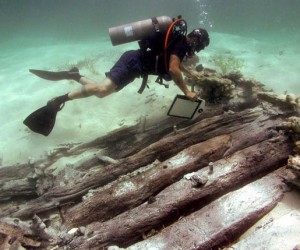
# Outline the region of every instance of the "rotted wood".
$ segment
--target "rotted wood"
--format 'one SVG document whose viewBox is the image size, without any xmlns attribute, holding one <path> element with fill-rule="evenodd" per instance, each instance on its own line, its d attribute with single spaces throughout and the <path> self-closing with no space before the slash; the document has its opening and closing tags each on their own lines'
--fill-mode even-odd
<svg viewBox="0 0 300 250">
<path fill-rule="evenodd" d="M 28 199 L 41 195 L 38 189 L 38 180 L 50 176 L 44 173 L 46 171 L 61 158 L 80 156 L 88 152 L 91 152 L 72 164 L 72 169 L 85 173 L 91 168 L 109 164 L 110 159 L 117 159 L 129 156 L 135 153 L 141 149 L 148 146 L 152 143 L 159 140 L 164 136 L 173 132 L 175 124 L 178 130 L 182 128 L 198 122 L 199 120 L 222 114 L 223 112 L 222 107 L 215 106 L 213 107 L 207 107 L 208 112 L 202 113 L 198 118 L 191 121 L 187 121 L 176 118 L 169 118 L 157 121 L 148 121 L 142 129 L 140 124 L 134 125 L 130 127 L 123 127 L 111 132 L 88 143 L 60 145 L 49 151 L 45 157 L 38 160 L 29 159 L 27 163 L 19 164 L 0 168 L 0 201 L 4 201 L 12 199 L 15 197 Z"/>
<path fill-rule="evenodd" d="M 284 198 L 279 205 L 275 207 L 274 212 L 273 211 L 260 221 L 255 224 L 252 228 L 255 228 L 255 230 L 250 230 L 246 233 L 246 237 L 242 235 L 239 241 L 229 245 L 233 249 L 258 249 L 265 245 L 269 249 L 291 249 L 296 250 L 300 249 L 300 241 L 299 237 L 300 233 L 300 214 L 295 208 L 299 206 L 299 201 L 300 195 L 292 191 L 287 194 L 285 194 Z M 288 197 L 293 199 L 293 203 L 286 204 L 287 197 Z M 284 213 L 281 213 L 281 209 L 279 209 L 283 204 L 288 205 L 284 209 Z M 294 204 L 291 206 L 288 204 Z"/>
<path fill-rule="evenodd" d="M 299 108 L 300 100 L 299 98 L 294 98 L 290 95 L 286 95 L 284 99 L 277 96 L 272 93 L 264 92 L 260 92 L 257 94 L 260 99 L 268 102 L 285 110 L 290 110 L 295 111 Z"/>
<path fill-rule="evenodd" d="M 102 189 L 93 191 L 92 195 L 80 203 L 69 209 L 66 213 L 66 224 L 73 226 L 85 225 L 94 221 L 103 221 L 142 203 L 147 199 L 167 186 L 180 179 L 185 174 L 195 171 L 211 162 L 221 158 L 225 152 L 229 148 L 230 140 L 230 136 L 219 136 L 198 144 L 193 145 L 185 149 L 176 155 L 163 162 L 156 164 L 148 170 L 139 172 L 136 176 L 109 186 Z"/>
<path fill-rule="evenodd" d="M 36 193 L 34 192 L 35 188 L 34 182 L 33 182 L 26 178 L 28 176 L 33 172 L 33 167 L 29 164 L 19 164 L 15 166 L 1 167 L 0 170 L 0 201 L 3 201 L 8 200 L 16 195 L 21 197 L 22 196 L 35 197 Z"/>
<path fill-rule="evenodd" d="M 214 148 L 210 146 L 211 144 L 211 139 L 200 144 L 196 144 L 187 149 L 191 157 L 186 161 L 183 160 L 174 170 L 168 166 L 168 161 L 173 161 L 173 158 L 178 158 L 183 159 L 185 154 L 185 150 L 175 156 L 163 162 L 158 162 L 144 172 L 138 170 L 138 175 L 133 177 L 129 177 L 114 184 L 99 190 L 94 190 L 84 201 L 73 207 L 66 214 L 67 224 L 79 226 L 81 222 L 84 224 L 95 221 L 105 220 L 131 207 L 136 206 L 147 199 L 154 194 L 161 190 L 163 186 L 168 185 L 176 180 L 175 174 L 179 174 L 181 164 L 185 172 L 191 172 L 217 159 L 212 160 L 210 156 L 203 156 L 208 149 L 213 152 Z M 226 149 L 226 154 L 231 154 L 238 150 L 265 140 L 273 136 L 277 135 L 276 126 L 277 122 L 271 121 L 266 116 L 262 115 L 247 126 L 230 134 L 230 145 Z M 198 152 L 197 155 L 198 160 L 191 165 L 192 156 L 193 152 Z M 221 148 L 217 149 L 222 156 L 224 154 L 224 150 Z M 115 190 L 123 190 L 124 191 L 121 195 Z M 221 147 L 223 145 L 222 140 L 217 144 Z M 205 145 L 203 150 L 202 145 Z M 127 186 L 128 190 L 125 192 Z M 97 210 L 99 207 L 102 209 Z M 181 173 L 179 177 L 183 175 Z M 202 164 L 197 163 L 198 161 Z M 217 139 L 218 137 L 213 137 Z"/>
<path fill-rule="evenodd" d="M 26 237 L 26 233 L 31 230 L 29 228 L 25 231 L 20 228 L 20 227 L 16 226 L 0 221 L 0 237 L 2 234 L 2 242 L 0 242 L 1 249 L 18 249 L 21 245 L 27 247 L 40 247 L 41 243 L 40 242 L 35 240 L 28 237 Z"/>
<path fill-rule="evenodd" d="M 129 250 L 156 249 L 216 249 L 223 246 L 236 239 L 241 233 L 273 208 L 281 199 L 283 195 L 282 190 L 282 184 L 279 178 L 275 176 L 267 176 L 246 186 L 238 190 L 228 194 L 214 201 L 206 207 L 183 218 L 158 234 L 152 237 L 127 248 Z M 250 193 L 253 195 L 244 195 Z"/>
<path fill-rule="evenodd" d="M 294 153 L 296 153 L 296 155 L 290 155 L 288 162 L 288 167 L 292 169 L 295 176 L 295 178 L 288 178 L 286 179 L 286 183 L 293 189 L 298 190 L 296 191 L 300 192 L 300 158 L 299 153 L 300 145 L 300 141 L 296 141 L 295 144 Z M 299 120 L 300 122 L 300 117 Z"/>
<path fill-rule="evenodd" d="M 192 145 L 209 139 L 218 135 L 227 134 L 245 127 L 263 113 L 261 109 L 255 109 L 253 110 L 248 110 L 238 113 L 227 114 L 205 119 L 187 128 L 180 130 L 177 134 L 173 134 L 164 138 L 157 142 L 152 144 L 133 155 L 119 160 L 117 164 L 111 164 L 89 172 L 80 178 L 75 184 L 63 186 L 55 186 L 48 192 L 34 200 L 16 208 L 12 208 L 2 212 L 1 215 L 5 216 L 9 215 L 23 218 L 32 216 L 35 213 L 41 213 L 52 209 L 56 209 L 62 204 L 80 198 L 90 190 L 107 184 L 112 181 L 116 180 L 119 176 L 124 175 L 146 165 L 158 160 L 162 161 L 171 157 L 180 151 Z"/>
<path fill-rule="evenodd" d="M 107 246 L 109 244 L 116 244 L 120 246 L 125 246 L 130 244 L 141 238 L 142 234 L 146 234 L 154 229 L 158 229 L 177 220 L 181 216 L 189 210 L 194 207 L 195 209 L 204 206 L 209 201 L 243 185 L 271 171 L 273 171 L 285 163 L 292 150 L 290 143 L 287 137 L 274 134 L 274 137 L 251 146 L 235 153 L 229 157 L 213 162 L 204 168 L 194 173 L 194 176 L 200 176 L 208 181 L 202 186 L 197 186 L 191 178 L 185 178 L 171 185 L 156 195 L 151 197 L 148 201 L 139 206 L 121 214 L 108 221 L 92 223 L 87 226 L 87 231 L 91 233 L 89 238 L 78 239 L 74 242 L 73 247 L 78 246 L 78 249 L 83 248 L 94 248 Z M 237 140 L 236 136 L 231 136 Z"/>
<path fill-rule="evenodd" d="M 29 159 L 27 163 L 17 164 L 9 166 L 0 167 L 0 200 L 4 201 L 16 196 L 27 196 L 31 197 L 37 195 L 35 184 L 35 175 L 38 170 L 37 168 L 47 168 L 62 157 L 75 156 L 91 149 L 95 150 L 95 148 L 101 150 L 102 155 L 105 154 L 115 159 L 122 158 L 135 152 L 140 148 L 160 139 L 163 136 L 171 132 L 174 124 L 178 124 L 178 126 L 186 126 L 187 122 L 177 119 L 164 119 L 159 122 L 159 125 L 149 120 L 141 132 L 141 124 L 137 124 L 130 127 L 123 127 L 87 143 L 77 144 L 70 144 L 58 145 L 57 147 L 50 150 L 45 157 L 37 160 Z M 74 167 L 80 169 L 87 169 L 100 164 L 103 160 L 99 159 L 101 157 L 95 153 L 92 157 L 86 158 Z"/>
<path fill-rule="evenodd" d="M 296 117 L 288 117 L 299 112 L 299 104 L 296 99 L 291 102 L 289 98 L 281 99 L 265 91 L 262 84 L 249 80 L 237 73 L 222 75 L 206 70 L 188 77 L 207 102 L 207 111 L 192 121 L 183 121 L 171 118 L 155 121 L 141 120 L 140 124 L 122 128 L 88 143 L 59 145 L 56 149 L 50 150 L 44 158 L 36 161 L 31 159 L 26 163 L 0 168 L 0 200 L 7 205 L 0 212 L 0 216 L 9 218 L 13 222 L 1 221 L 19 230 L 17 244 L 24 245 L 27 238 L 35 240 L 30 247 L 38 246 L 47 242 L 49 249 L 62 246 L 73 249 L 102 249 L 114 244 L 127 247 L 156 233 L 172 250 L 175 246 L 167 240 L 172 233 L 172 226 L 181 233 L 182 227 L 190 232 L 199 230 L 186 223 L 179 225 L 176 221 L 182 216 L 187 216 L 198 222 L 192 214 L 204 212 L 215 200 L 229 192 L 242 187 L 287 163 L 290 168 L 300 167 L 299 147 L 292 149 L 300 140 L 294 134 L 300 132 L 300 119 Z M 270 203 L 259 203 L 257 208 L 250 217 L 242 216 L 234 224 L 227 220 L 229 226 L 222 229 L 216 234 L 221 239 L 217 239 L 210 228 L 203 229 L 205 235 L 212 234 L 204 242 L 194 241 L 196 246 L 215 247 L 216 245 L 206 242 L 222 242 L 228 235 L 226 231 L 236 234 L 274 206 L 280 197 L 277 192 L 277 186 L 268 181 L 276 199 Z M 28 234 L 19 226 L 14 224 L 14 217 L 25 219 L 39 218 L 36 214 L 48 221 L 47 216 L 58 215 L 57 225 L 44 225 L 43 219 L 37 219 L 37 227 Z M 182 239 L 174 238 L 177 245 L 190 250 L 188 243 L 193 241 L 193 233 L 179 234 L 181 238 L 187 237 L 185 246 Z M 7 246 L 7 242 L 15 239 L 12 235 L 0 233 L 1 244 Z M 298 179 L 285 177 L 285 181 L 290 183 Z M 70 229 L 74 225 L 86 225 L 86 227 Z M 170 231 L 160 229 L 171 224 Z"/>
<path fill-rule="evenodd" d="M 47 157 L 35 161 L 29 158 L 28 163 L 18 164 L 12 166 L 2 167 L 0 169 L 0 188 L 1 192 L 0 197 L 0 201 L 8 200 L 16 196 L 29 196 L 33 197 L 37 195 L 36 184 L 36 178 L 42 176 L 36 176 L 36 171 L 42 171 L 42 169 L 46 169 L 62 157 L 79 155 L 83 152 L 90 150 L 97 148 L 102 152 L 99 156 L 96 152 L 90 156 L 78 161 L 74 167 L 80 170 L 85 170 L 97 165 L 103 163 L 103 158 L 100 156 L 104 154 L 102 151 L 109 152 L 120 152 L 124 154 L 130 150 L 122 150 L 121 149 L 119 144 L 120 140 L 123 144 L 126 137 L 138 148 L 140 146 L 135 139 L 139 129 L 138 124 L 130 127 L 123 127 L 91 142 L 78 145 L 61 145 L 49 151 Z M 159 140 L 159 136 L 162 136 L 163 132 L 166 133 L 165 131 L 159 133 L 157 128 L 152 127 L 149 135 L 145 133 L 139 133 L 143 140 L 144 145 L 151 142 L 151 140 Z M 163 121 L 162 127 L 167 127 L 167 124 L 171 122 Z M 168 126 L 173 128 L 173 123 Z M 110 157 L 116 157 L 115 153 Z M 124 146 L 124 148 L 130 148 Z"/>
<path fill-rule="evenodd" d="M 299 191 L 300 191 L 300 178 L 297 179 L 293 180 L 292 180 L 287 183 L 292 187 L 295 188 Z"/>
<path fill-rule="evenodd" d="M 138 152 L 142 148 L 144 148 L 153 143 L 159 140 L 167 134 L 172 133 L 174 125 L 175 125 L 179 128 L 188 126 L 195 123 L 201 119 L 202 119 L 222 114 L 223 110 L 219 107 L 215 106 L 216 107 L 208 107 L 209 112 L 201 114 L 197 119 L 189 120 L 185 120 L 178 118 L 172 117 L 168 117 L 164 119 L 158 118 L 151 120 L 145 117 L 141 117 L 138 124 L 134 125 L 130 127 L 123 127 L 112 132 L 102 137 L 96 139 L 90 142 L 82 144 L 72 149 L 72 152 L 80 153 L 85 151 L 91 148 L 103 148 L 103 154 L 108 155 L 112 158 L 117 159 L 125 158 Z"/>
<path fill-rule="evenodd" d="M 28 249 L 45 249 L 50 243 L 57 243 L 59 238 L 56 233 L 53 229 L 48 229 L 46 224 L 41 218 L 36 215 L 34 215 L 31 221 L 24 222 L 16 218 L 2 218 L 0 221 L 0 236 L 2 235 L 3 240 L 0 244 L 0 249 L 24 249 L 20 247 L 22 246 Z"/>
</svg>

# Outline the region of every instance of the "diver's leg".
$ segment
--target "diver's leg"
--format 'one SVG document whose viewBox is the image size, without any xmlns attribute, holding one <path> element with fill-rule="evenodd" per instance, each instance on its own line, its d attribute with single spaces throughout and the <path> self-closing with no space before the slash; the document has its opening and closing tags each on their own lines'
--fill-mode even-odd
<svg viewBox="0 0 300 250">
<path fill-rule="evenodd" d="M 105 78 L 101 83 L 97 84 L 86 78 L 82 77 L 79 82 L 84 85 L 80 88 L 74 90 L 69 93 L 68 96 L 71 100 L 75 99 L 86 98 L 84 97 L 95 96 L 101 98 L 102 98 L 116 92 L 117 88 L 117 87 L 110 78 Z"/>
<path fill-rule="evenodd" d="M 98 84 L 96 82 L 83 76 L 79 79 L 79 81 L 78 82 L 82 85 L 94 84 Z"/>
<path fill-rule="evenodd" d="M 53 98 L 48 102 L 48 106 L 50 104 L 59 106 L 67 101 L 73 100 L 76 99 L 85 98 L 91 96 L 96 96 L 100 98 L 102 98 L 111 94 L 117 91 L 117 87 L 110 78 L 105 78 L 101 83 L 97 84 L 90 82 L 85 84 L 80 88 L 76 89 L 72 91 L 67 94 Z"/>
</svg>

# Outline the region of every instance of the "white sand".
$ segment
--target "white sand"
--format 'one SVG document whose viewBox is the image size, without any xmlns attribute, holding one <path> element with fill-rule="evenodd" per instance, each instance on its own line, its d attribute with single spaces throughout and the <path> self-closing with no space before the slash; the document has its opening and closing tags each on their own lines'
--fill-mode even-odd
<svg viewBox="0 0 300 250">
<path fill-rule="evenodd" d="M 52 45 L 42 40 L 37 47 L 38 41 L 23 40 L 18 38 L 18 40 L 12 41 L 10 46 L 6 46 L 1 53 L 0 61 L 1 107 L 0 126 L 1 135 L 0 150 L 1 166 L 26 161 L 31 157 L 37 158 L 58 144 L 72 143 L 89 141 L 123 125 L 132 125 L 142 116 L 147 116 L 149 120 L 154 116 L 165 116 L 174 96 L 181 91 L 171 82 L 169 90 L 155 83 L 152 77 L 150 89 L 146 89 L 141 96 L 137 92 L 141 83 L 141 78 L 135 81 L 121 91 L 104 99 L 93 97 L 66 103 L 65 107 L 58 115 L 55 127 L 51 134 L 47 137 L 31 132 L 22 123 L 25 117 L 38 108 L 46 104 L 48 100 L 56 96 L 64 94 L 75 88 L 80 87 L 78 83 L 68 81 L 52 82 L 41 79 L 29 73 L 28 69 L 32 68 L 39 69 L 54 69 L 62 65 L 97 56 L 98 58 L 95 67 L 100 74 L 94 74 L 85 68 L 80 72 L 85 76 L 99 81 L 104 78 L 104 72 L 109 70 L 113 64 L 125 50 L 138 48 L 136 43 L 113 47 L 108 39 L 81 43 L 75 43 L 57 42 Z M 220 53 L 229 53 L 245 61 L 242 71 L 247 77 L 253 77 L 272 88 L 277 92 L 282 93 L 286 90 L 300 96 L 299 77 L 300 64 L 299 60 L 300 48 L 291 44 L 285 47 L 278 44 L 269 44 L 255 40 L 226 34 L 215 33 L 211 35 L 211 45 L 199 54 L 204 66 L 213 67 L 210 56 Z"/>
</svg>

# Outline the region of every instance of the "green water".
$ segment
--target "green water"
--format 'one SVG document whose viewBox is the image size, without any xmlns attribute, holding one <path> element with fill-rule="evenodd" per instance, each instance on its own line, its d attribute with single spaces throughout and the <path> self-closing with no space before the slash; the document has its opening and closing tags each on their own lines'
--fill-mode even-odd
<svg viewBox="0 0 300 250">
<path fill-rule="evenodd" d="M 165 15 L 175 16 L 180 14 L 187 19 L 191 26 L 203 25 L 211 31 L 238 34 L 262 39 L 275 38 L 281 40 L 287 38 L 299 40 L 299 25 L 300 25 L 298 13 L 300 6 L 300 1 L 296 0 L 189 0 L 185 1 L 173 0 L 156 0 L 152 1 L 144 0 L 112 0 L 108 1 L 100 0 L 0 0 L 0 20 L 1 42 L 18 36 L 33 37 L 45 37 L 72 39 L 78 39 L 82 38 L 91 39 L 105 33 L 108 27 L 130 21 L 138 20 L 154 16 Z"/>
</svg>

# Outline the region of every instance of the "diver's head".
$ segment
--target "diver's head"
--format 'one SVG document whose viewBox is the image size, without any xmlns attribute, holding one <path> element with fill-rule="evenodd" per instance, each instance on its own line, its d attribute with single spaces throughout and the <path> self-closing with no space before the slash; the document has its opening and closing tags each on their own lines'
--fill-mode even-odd
<svg viewBox="0 0 300 250">
<path fill-rule="evenodd" d="M 190 33 L 187 35 L 188 41 L 188 43 L 191 48 L 189 55 L 191 55 L 192 56 L 196 51 L 197 53 L 202 50 L 207 46 L 208 46 L 210 41 L 208 33 L 205 29 L 198 28 L 196 29 L 195 29 Z"/>
</svg>

